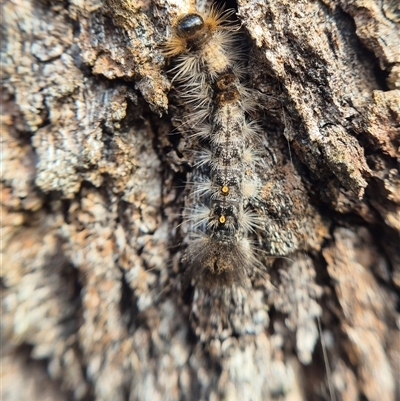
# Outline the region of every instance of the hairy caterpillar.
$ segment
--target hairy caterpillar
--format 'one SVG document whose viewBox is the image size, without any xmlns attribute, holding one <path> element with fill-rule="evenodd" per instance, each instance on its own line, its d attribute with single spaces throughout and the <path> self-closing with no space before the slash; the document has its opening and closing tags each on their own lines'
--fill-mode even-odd
<svg viewBox="0 0 400 401">
<path fill-rule="evenodd" d="M 254 332 L 254 320 L 246 302 L 246 289 L 250 287 L 254 272 L 261 267 L 255 256 L 249 234 L 259 226 L 259 219 L 249 206 L 249 199 L 258 199 L 260 186 L 255 167 L 259 161 L 256 150 L 258 138 L 256 124 L 247 122 L 246 115 L 254 106 L 252 92 L 242 84 L 241 50 L 238 46 L 238 27 L 229 21 L 232 10 L 225 11 L 212 7 L 209 13 L 190 13 L 179 18 L 176 24 L 174 34 L 166 45 L 165 55 L 175 58 L 175 65 L 171 71 L 174 75 L 173 79 L 193 110 L 184 129 L 190 132 L 194 153 L 193 168 L 184 213 L 184 219 L 188 225 L 187 248 L 184 259 L 190 279 L 195 285 L 195 302 L 192 314 L 198 321 L 198 334 L 204 338 L 208 337 L 207 331 L 216 334 L 235 332 Z M 258 324 L 262 327 L 268 317 L 258 311 Z M 263 307 L 261 302 L 254 312 Z"/>
<path fill-rule="evenodd" d="M 200 150 L 195 157 L 195 171 L 193 175 L 193 190 L 190 196 L 190 207 L 186 207 L 185 214 L 190 223 L 187 259 L 193 270 L 201 276 L 203 282 L 209 281 L 208 285 L 237 282 L 245 284 L 251 269 L 256 263 L 247 235 L 257 224 L 253 214 L 246 209 L 248 198 L 257 196 L 257 184 L 254 175 L 254 164 L 258 161 L 251 146 L 256 137 L 253 126 L 246 122 L 245 113 L 252 105 L 249 92 L 240 82 L 241 69 L 239 65 L 240 53 L 232 48 L 236 40 L 237 27 L 229 23 L 228 19 L 233 11 L 222 12 L 215 8 L 211 8 L 210 12 L 204 15 L 193 13 L 185 15 L 178 20 L 174 35 L 167 45 L 166 54 L 170 56 L 178 55 L 177 65 L 172 70 L 175 74 L 174 79 L 185 89 L 191 89 L 189 95 L 196 108 L 207 116 L 207 121 L 195 134 L 199 139 Z"/>
</svg>

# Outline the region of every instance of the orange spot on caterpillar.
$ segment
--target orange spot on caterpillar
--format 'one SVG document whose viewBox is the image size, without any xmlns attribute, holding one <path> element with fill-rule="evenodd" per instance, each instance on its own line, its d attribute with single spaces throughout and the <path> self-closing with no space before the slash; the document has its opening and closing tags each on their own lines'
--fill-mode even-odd
<svg viewBox="0 0 400 401">
<path fill-rule="evenodd" d="M 222 214 L 219 218 L 219 222 L 220 224 L 224 224 L 226 221 L 226 217 L 223 215 Z"/>
</svg>

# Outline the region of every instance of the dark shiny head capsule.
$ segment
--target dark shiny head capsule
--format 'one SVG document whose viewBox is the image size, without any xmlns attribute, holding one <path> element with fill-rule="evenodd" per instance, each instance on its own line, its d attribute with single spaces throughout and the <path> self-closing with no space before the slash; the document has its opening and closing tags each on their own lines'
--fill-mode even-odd
<svg viewBox="0 0 400 401">
<path fill-rule="evenodd" d="M 177 27 L 177 31 L 180 36 L 189 38 L 193 36 L 203 29 L 204 25 L 204 20 L 200 15 L 196 14 L 187 14 L 178 22 Z"/>
</svg>

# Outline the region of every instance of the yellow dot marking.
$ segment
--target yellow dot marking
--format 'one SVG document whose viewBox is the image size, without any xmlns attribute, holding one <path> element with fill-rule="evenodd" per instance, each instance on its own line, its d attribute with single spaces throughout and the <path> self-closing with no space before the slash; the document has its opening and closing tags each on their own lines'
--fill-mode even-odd
<svg viewBox="0 0 400 401">
<path fill-rule="evenodd" d="M 229 192 L 229 187 L 225 185 L 223 187 L 222 185 L 221 191 L 223 195 L 227 195 Z"/>
<path fill-rule="evenodd" d="M 226 221 L 226 217 L 223 215 L 222 214 L 219 218 L 219 223 L 224 224 Z"/>
</svg>

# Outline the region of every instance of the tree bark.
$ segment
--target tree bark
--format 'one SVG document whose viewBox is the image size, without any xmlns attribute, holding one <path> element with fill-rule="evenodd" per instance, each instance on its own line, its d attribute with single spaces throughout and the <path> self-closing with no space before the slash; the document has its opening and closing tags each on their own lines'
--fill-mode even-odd
<svg viewBox="0 0 400 401">
<path fill-rule="evenodd" d="M 239 1 L 235 5 L 248 50 L 248 83 L 259 92 L 260 108 L 251 116 L 263 129 L 262 195 L 266 229 L 255 237 L 270 289 L 253 284 L 253 292 L 262 299 L 269 323 L 259 332 L 201 342 L 190 323 L 192 295 L 181 287 L 185 271 L 180 216 L 184 202 L 183 186 L 190 168 L 186 150 L 188 138 L 178 126 L 186 111 L 184 102 L 172 93 L 162 46 L 177 16 L 192 9 L 190 2 L 169 0 L 138 1 L 127 0 L 51 2 L 36 0 L 9 0 L 3 2 L 2 88 L 2 400 L 132 400 L 344 400 L 394 401 L 399 395 L 400 188 L 399 163 L 400 135 L 400 9 L 396 0 Z"/>
</svg>

